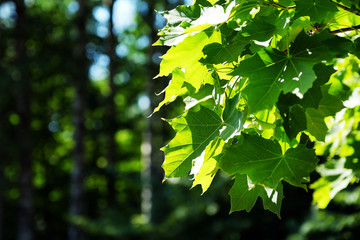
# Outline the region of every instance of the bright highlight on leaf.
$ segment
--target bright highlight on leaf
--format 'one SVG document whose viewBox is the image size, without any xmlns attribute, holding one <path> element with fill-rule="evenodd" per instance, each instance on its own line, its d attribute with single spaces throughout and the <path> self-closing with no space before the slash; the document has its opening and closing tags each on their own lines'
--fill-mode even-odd
<svg viewBox="0 0 360 240">
<path fill-rule="evenodd" d="M 359 151 L 354 150 L 360 141 L 358 130 L 360 116 L 359 105 L 353 102 L 360 93 L 353 92 L 360 88 L 359 74 L 360 52 L 359 30 L 360 18 L 355 9 L 357 5 L 346 6 L 350 1 L 305 0 L 283 1 L 270 1 L 262 0 L 240 1 L 236 0 L 222 1 L 197 0 L 190 6 L 179 6 L 175 9 L 161 13 L 169 22 L 159 33 L 160 38 L 155 45 L 170 46 L 161 63 L 158 76 L 172 76 L 169 85 L 164 90 L 164 98 L 155 109 L 154 113 L 164 106 L 170 104 L 177 98 L 181 98 L 185 105 L 183 114 L 168 121 L 176 135 L 163 149 L 165 156 L 163 166 L 165 178 L 193 176 L 193 187 L 200 185 L 204 194 L 209 189 L 218 171 L 222 171 L 234 179 L 234 183 L 229 192 L 231 200 L 231 212 L 244 210 L 250 211 L 260 196 L 264 207 L 280 217 L 281 204 L 284 197 L 282 185 L 284 181 L 291 185 L 306 189 L 311 182 L 310 175 L 316 168 L 322 177 L 310 186 L 315 189 L 314 202 L 322 209 L 341 190 L 360 178 Z M 326 158 L 327 163 L 318 165 L 318 159 L 315 153 L 328 154 Z M 328 170 L 335 166 L 338 172 Z"/>
</svg>

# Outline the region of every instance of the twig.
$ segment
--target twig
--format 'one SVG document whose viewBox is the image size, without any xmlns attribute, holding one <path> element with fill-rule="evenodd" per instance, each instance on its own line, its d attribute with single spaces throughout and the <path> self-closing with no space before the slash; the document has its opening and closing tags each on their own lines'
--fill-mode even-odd
<svg viewBox="0 0 360 240">
<path fill-rule="evenodd" d="M 360 25 L 356 25 L 356 26 L 344 28 L 336 30 L 330 31 L 331 34 L 336 34 L 344 32 L 352 31 L 355 30 L 360 29 Z M 360 14 L 358 11 L 354 11 L 352 10 L 348 7 L 342 5 L 338 3 L 333 0 L 329 0 L 332 2 L 338 6 L 336 7 L 338 7 L 344 10 L 354 14 L 360 16 Z M 288 6 L 284 6 L 277 3 L 271 0 L 269 0 L 269 4 L 270 3 L 274 6 L 285 10 L 286 9 L 295 9 L 296 7 L 296 5 Z"/>
<path fill-rule="evenodd" d="M 336 30 L 330 31 L 331 34 L 336 34 L 345 32 L 354 30 L 359 29 L 360 29 L 360 25 L 356 25 L 356 26 L 344 28 Z"/>
<path fill-rule="evenodd" d="M 338 6 L 336 7 L 338 7 L 346 11 L 350 12 L 359 16 L 360 16 L 360 13 L 358 11 L 354 11 L 350 9 L 351 8 L 345 6 L 338 3 L 333 0 L 329 0 L 332 2 Z M 296 5 L 286 6 L 281 5 L 275 2 L 270 0 L 269 2 L 274 6 L 282 9 L 295 9 L 296 7 Z"/>
<path fill-rule="evenodd" d="M 360 13 L 356 11 L 352 11 L 349 7 L 344 6 L 338 3 L 333 0 L 329 0 L 332 2 L 338 6 L 336 7 L 338 7 L 346 11 L 350 12 L 359 16 L 360 16 Z"/>
<path fill-rule="evenodd" d="M 285 10 L 286 9 L 295 9 L 296 7 L 296 5 L 288 6 L 284 6 L 279 4 L 275 2 L 270 0 L 269 2 L 274 6 Z"/>
</svg>

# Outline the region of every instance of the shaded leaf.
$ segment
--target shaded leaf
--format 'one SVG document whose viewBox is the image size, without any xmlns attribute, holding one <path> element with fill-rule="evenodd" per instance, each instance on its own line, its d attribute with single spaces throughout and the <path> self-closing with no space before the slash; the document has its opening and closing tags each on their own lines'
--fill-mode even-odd
<svg viewBox="0 0 360 240">
<path fill-rule="evenodd" d="M 221 159 L 220 168 L 228 174 L 244 174 L 248 175 L 254 184 L 260 184 L 275 189 L 282 179 L 295 186 L 304 187 L 304 179 L 309 178 L 309 173 L 314 170 L 318 160 L 313 150 L 309 149 L 302 145 L 297 146 L 299 147 L 288 149 L 284 155 L 278 142 L 262 138 L 256 135 L 252 135 L 242 134 L 243 141 L 235 144 L 227 148 L 224 155 Z"/>
<path fill-rule="evenodd" d="M 206 57 L 200 60 L 202 63 L 209 64 L 217 64 L 237 61 L 239 57 L 244 49 L 244 47 L 249 43 L 245 42 L 236 42 L 236 43 L 228 45 L 224 45 L 219 43 L 213 43 L 208 45 L 204 47 L 203 52 Z"/>
<path fill-rule="evenodd" d="M 249 39 L 264 42 L 268 40 L 273 37 L 277 33 L 286 31 L 288 26 L 289 20 L 288 22 L 289 12 L 287 11 L 280 11 L 273 7 L 266 7 L 262 6 L 260 10 L 250 22 L 246 24 L 246 26 L 242 28 L 242 35 L 245 37 L 249 37 Z"/>
<path fill-rule="evenodd" d="M 271 48 L 267 48 L 263 51 L 256 54 L 255 55 L 240 62 L 240 65 L 230 74 L 249 78 L 248 84 L 243 91 L 248 99 L 248 104 L 250 108 L 250 112 L 256 112 L 265 109 L 271 109 L 277 101 L 281 91 L 285 93 L 292 92 L 296 89 L 299 93 L 303 94 L 310 88 L 315 80 L 316 76 L 313 69 L 313 65 L 329 58 L 327 50 L 317 38 L 308 36 L 304 32 L 297 37 L 288 54 L 276 50 Z"/>
<path fill-rule="evenodd" d="M 329 116 L 333 116 L 342 109 L 344 108 L 344 106 L 341 100 L 337 97 L 328 93 L 329 89 L 330 89 L 330 85 L 324 85 L 326 86 L 322 86 L 321 89 L 323 97 L 320 102 L 318 108 L 319 111 L 324 117 Z"/>
<path fill-rule="evenodd" d="M 284 123 L 283 125 L 286 133 L 290 140 L 294 139 L 297 135 L 300 132 L 306 130 L 307 126 L 306 123 L 306 118 L 304 110 L 297 104 L 292 106 L 291 105 L 290 110 L 288 116 L 284 119 Z"/>
<path fill-rule="evenodd" d="M 307 131 L 312 135 L 318 140 L 321 141 L 325 141 L 325 137 L 327 133 L 328 129 L 325 123 L 323 114 L 317 110 L 313 108 L 307 108 L 306 111 Z"/>
<path fill-rule="evenodd" d="M 327 14 L 331 12 L 335 12 L 338 10 L 334 2 L 329 1 L 319 0 L 293 0 L 296 4 L 296 12 L 294 18 L 297 18 L 301 16 L 309 16 L 311 20 L 311 21 L 320 23 L 327 15 Z"/>
<path fill-rule="evenodd" d="M 264 186 L 254 185 L 252 184 L 250 179 L 248 179 L 246 175 L 237 174 L 235 177 L 235 181 L 229 193 L 231 200 L 231 208 L 230 212 L 246 210 L 248 212 L 252 209 L 256 202 L 260 196 L 263 200 L 264 209 L 268 209 L 274 213 L 280 218 L 280 213 L 283 196 L 283 188 L 281 182 L 276 189 L 276 190 L 263 187 Z"/>
<path fill-rule="evenodd" d="M 322 92 L 320 87 L 313 87 L 307 91 L 304 95 L 300 103 L 303 107 L 307 108 L 309 107 L 317 109 L 321 100 L 323 97 Z"/>
</svg>

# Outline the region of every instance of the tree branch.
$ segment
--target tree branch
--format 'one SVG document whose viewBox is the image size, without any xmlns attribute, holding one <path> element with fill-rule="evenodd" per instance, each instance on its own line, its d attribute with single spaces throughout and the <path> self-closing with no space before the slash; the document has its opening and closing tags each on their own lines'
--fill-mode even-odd
<svg viewBox="0 0 360 240">
<path fill-rule="evenodd" d="M 350 8 L 345 6 L 338 3 L 333 0 L 329 0 L 332 2 L 338 6 L 336 7 L 338 7 L 344 10 L 357 15 L 360 16 L 360 13 L 357 11 L 350 10 L 352 9 Z M 296 7 L 296 5 L 286 6 L 281 5 L 275 2 L 270 0 L 269 2 L 274 6 L 278 8 L 285 9 L 283 10 L 288 9 L 295 9 Z"/>
<path fill-rule="evenodd" d="M 351 10 L 350 8 L 342 5 L 338 3 L 333 0 L 329 0 L 332 2 L 338 6 L 336 7 L 338 7 L 346 11 L 350 12 L 359 16 L 360 16 L 360 13 L 356 11 Z"/>
<path fill-rule="evenodd" d="M 336 30 L 330 31 L 331 34 L 336 34 L 346 32 L 355 30 L 360 29 L 360 25 L 356 25 L 356 26 L 344 28 Z"/>
<path fill-rule="evenodd" d="M 296 7 L 296 5 L 288 6 L 284 6 L 279 4 L 275 2 L 270 0 L 269 2 L 274 6 L 278 8 L 285 9 L 283 10 L 288 9 L 295 9 Z"/>
</svg>

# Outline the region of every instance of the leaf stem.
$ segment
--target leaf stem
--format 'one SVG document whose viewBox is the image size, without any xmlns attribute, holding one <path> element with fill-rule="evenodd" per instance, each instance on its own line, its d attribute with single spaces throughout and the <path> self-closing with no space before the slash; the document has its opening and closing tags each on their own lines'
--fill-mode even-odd
<svg viewBox="0 0 360 240">
<path fill-rule="evenodd" d="M 360 13 L 358 11 L 354 11 L 350 9 L 351 8 L 345 6 L 338 3 L 333 0 L 329 0 L 332 2 L 338 6 L 336 7 L 338 7 L 346 11 L 350 12 L 359 16 L 360 16 Z"/>
<path fill-rule="evenodd" d="M 295 9 L 296 7 L 296 5 L 288 6 L 284 6 L 279 4 L 275 2 L 270 0 L 269 2 L 274 6 L 280 8 L 284 10 L 287 9 Z"/>
<path fill-rule="evenodd" d="M 228 95 L 229 99 L 230 99 L 232 91 L 235 86 L 241 78 L 242 77 L 237 77 L 239 78 L 235 79 L 235 81 L 231 88 L 230 87 L 229 97 Z"/>
<path fill-rule="evenodd" d="M 283 139 L 283 145 L 284 143 L 283 148 L 283 155 L 285 155 L 287 149 L 286 148 L 286 134 L 284 134 Z"/>
</svg>

